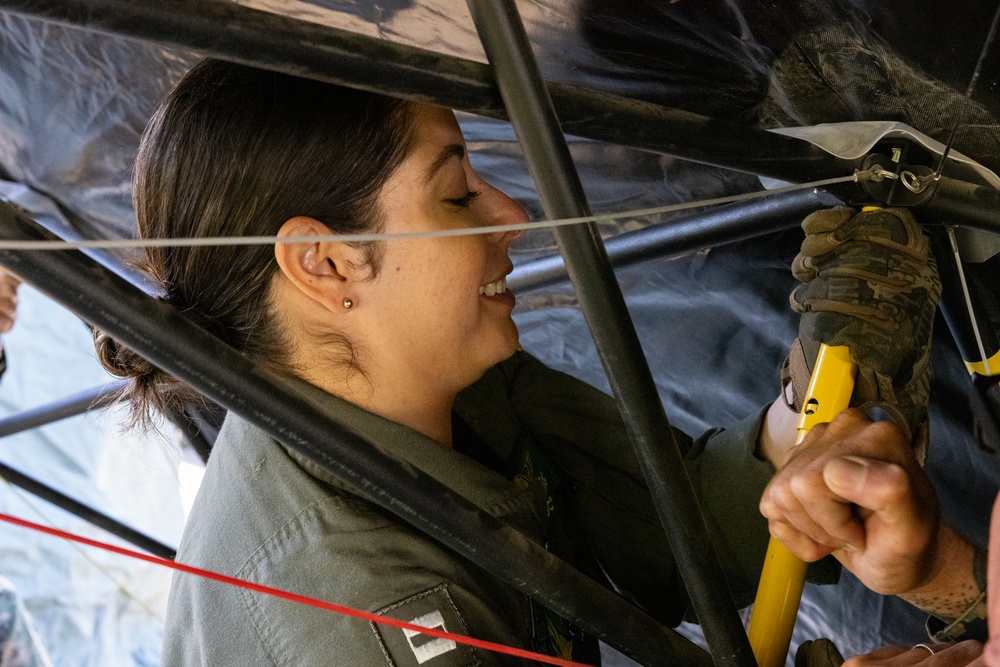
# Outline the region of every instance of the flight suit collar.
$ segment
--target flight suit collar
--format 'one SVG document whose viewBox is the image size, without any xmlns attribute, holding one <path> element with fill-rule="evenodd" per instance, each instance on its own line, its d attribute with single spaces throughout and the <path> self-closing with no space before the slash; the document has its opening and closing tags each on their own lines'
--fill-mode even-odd
<svg viewBox="0 0 1000 667">
<path fill-rule="evenodd" d="M 354 431 L 364 434 L 380 446 L 387 455 L 417 468 L 494 517 L 502 519 L 539 541 L 543 539 L 545 527 L 545 498 L 543 490 L 533 486 L 526 489 L 520 488 L 502 475 L 406 426 L 379 416 L 299 379 L 290 378 L 291 383 L 306 398 L 320 407 L 327 414 Z M 329 485 L 352 492 L 356 491 L 310 459 L 291 448 L 284 447 L 292 459 L 309 474 Z"/>
</svg>

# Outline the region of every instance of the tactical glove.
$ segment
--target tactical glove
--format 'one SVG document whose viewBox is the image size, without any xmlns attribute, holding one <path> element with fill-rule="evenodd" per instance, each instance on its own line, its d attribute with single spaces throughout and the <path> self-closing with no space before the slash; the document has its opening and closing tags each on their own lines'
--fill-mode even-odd
<svg viewBox="0 0 1000 667">
<path fill-rule="evenodd" d="M 842 667 L 844 659 L 835 645 L 831 640 L 824 638 L 804 641 L 795 653 L 794 667 Z"/>
<path fill-rule="evenodd" d="M 926 420 L 930 378 L 930 342 L 935 311 L 941 289 L 935 261 L 924 234 L 908 209 L 880 209 L 860 212 L 840 207 L 813 213 L 801 223 L 806 236 L 792 266 L 793 275 L 803 283 L 790 294 L 791 308 L 801 314 L 799 334 L 783 370 L 783 385 L 790 381 L 794 389 L 794 409 L 799 410 L 808 386 L 809 376 L 822 342 L 832 346 L 847 345 L 859 370 L 851 405 L 874 401 L 893 411 L 896 407 L 918 444 L 926 442 Z"/>
</svg>

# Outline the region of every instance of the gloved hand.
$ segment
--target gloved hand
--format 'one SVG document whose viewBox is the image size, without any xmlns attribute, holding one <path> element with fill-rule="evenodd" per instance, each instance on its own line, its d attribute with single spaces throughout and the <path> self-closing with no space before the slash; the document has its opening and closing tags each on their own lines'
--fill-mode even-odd
<svg viewBox="0 0 1000 667">
<path fill-rule="evenodd" d="M 842 667 L 844 659 L 832 640 L 821 638 L 816 640 L 808 640 L 802 643 L 796 652 L 794 662 L 794 667 Z"/>
<path fill-rule="evenodd" d="M 794 409 L 800 409 L 820 344 L 847 345 L 859 370 L 851 405 L 874 401 L 898 410 L 917 443 L 926 442 L 926 417 L 930 378 L 930 342 L 935 311 L 941 289 L 935 261 L 923 232 L 907 209 L 879 209 L 858 213 L 847 206 L 814 212 L 801 223 L 806 236 L 792 266 L 793 275 L 803 283 L 790 294 L 791 307 L 801 314 L 799 334 L 783 370 L 783 385 L 790 381 L 794 390 Z"/>
</svg>

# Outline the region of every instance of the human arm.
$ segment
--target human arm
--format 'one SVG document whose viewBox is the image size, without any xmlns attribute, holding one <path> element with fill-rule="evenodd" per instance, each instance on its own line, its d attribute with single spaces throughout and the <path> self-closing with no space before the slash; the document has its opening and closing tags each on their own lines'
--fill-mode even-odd
<svg viewBox="0 0 1000 667">
<path fill-rule="evenodd" d="M 967 614 L 978 615 L 975 608 L 983 589 L 974 572 L 974 547 L 940 521 L 934 492 L 909 443 L 895 426 L 884 422 L 873 422 L 858 410 L 848 410 L 828 425 L 817 426 L 789 458 L 762 495 L 761 512 L 767 517 L 771 533 L 800 558 L 811 561 L 831 553 L 875 592 L 897 595 L 949 624 Z"/>
<path fill-rule="evenodd" d="M 302 456 L 286 449 L 231 412 L 217 441 L 177 554 L 179 561 L 311 597 L 410 621 L 437 609 L 447 630 L 530 649 L 531 620 L 525 595 L 355 495 L 348 487 Z M 164 645 L 163 666 L 269 664 L 334 667 L 389 664 L 383 644 L 389 642 L 405 653 L 405 637 L 396 629 L 379 630 L 365 621 L 181 574 L 172 583 Z M 451 451 L 443 450 L 453 474 L 476 486 L 489 475 Z M 402 442 L 426 451 L 438 445 L 420 438 L 410 440 L 407 429 L 388 426 L 387 443 Z M 456 648 L 431 664 L 464 665 L 475 663 L 466 649 Z M 523 664 L 518 660 L 475 650 L 479 663 L 493 667 Z M 353 414 L 371 425 L 379 420 L 373 415 Z M 412 656 L 392 664 L 415 664 Z M 524 507 L 507 501 L 505 508 Z"/>
<path fill-rule="evenodd" d="M 779 397 L 768 407 L 756 443 L 756 451 L 758 456 L 770 462 L 776 466 L 785 460 L 794 446 L 797 438 L 798 414 L 787 407 L 791 399 L 791 386 L 786 389 L 786 396 Z"/>
<path fill-rule="evenodd" d="M 930 667 L 1000 667 L 1000 611 L 994 608 L 988 620 L 989 638 L 985 646 L 974 640 L 961 641 L 955 644 L 930 642 L 910 648 L 900 647 L 885 647 L 873 652 L 855 657 L 845 663 L 847 667 L 911 667 L 915 665 Z M 1000 497 L 994 504 L 990 533 L 988 566 L 986 574 L 977 570 L 982 562 L 976 562 L 972 580 L 976 588 L 965 596 L 967 601 L 972 595 L 981 596 L 983 575 L 987 578 L 989 606 L 996 607 L 1000 604 Z M 932 577 L 932 581 L 941 584 L 946 593 L 949 587 L 956 591 L 969 584 L 968 569 L 970 558 L 969 549 L 967 544 L 964 555 L 959 555 L 957 561 L 950 564 L 954 575 L 958 576 L 958 584 L 946 584 L 948 578 Z M 984 609 L 979 604 L 971 609 Z"/>
<path fill-rule="evenodd" d="M 798 416 L 820 345 L 846 346 L 858 370 L 851 405 L 874 401 L 895 412 L 922 458 L 927 440 L 926 410 L 929 391 L 931 330 L 941 286 L 929 245 L 913 215 L 903 209 L 866 209 L 859 213 L 847 206 L 813 212 L 803 220 L 804 239 L 791 271 L 802 282 L 789 297 L 792 308 L 801 314 L 799 333 L 782 368 L 783 393 L 768 412 L 758 445 L 758 453 L 779 467 L 796 441 Z"/>
<path fill-rule="evenodd" d="M 845 346 L 857 369 L 851 405 L 873 402 L 892 412 L 923 460 L 927 442 L 927 407 L 929 394 L 931 333 L 942 284 L 926 237 L 912 214 L 906 209 L 867 208 L 858 213 L 853 208 L 842 207 L 813 212 L 801 223 L 806 236 L 792 265 L 793 275 L 803 283 L 789 295 L 792 308 L 801 314 L 798 335 L 782 370 L 782 381 L 792 393 L 790 404 L 800 411 L 815 360 L 822 345 Z"/>
<path fill-rule="evenodd" d="M 12 328 L 16 319 L 17 303 L 17 290 L 21 281 L 13 275 L 0 270 L 0 334 L 9 332 Z M 0 377 L 6 369 L 6 357 L 2 342 L 0 340 Z"/>
<path fill-rule="evenodd" d="M 979 594 L 972 576 L 972 547 L 939 521 L 935 496 L 920 466 L 927 442 L 926 408 L 929 392 L 930 335 L 940 284 L 929 246 L 914 218 L 906 210 L 882 209 L 860 212 L 844 208 L 816 212 L 802 221 L 806 236 L 792 271 L 803 283 L 791 295 L 792 307 L 802 313 L 799 335 L 784 369 L 795 404 L 803 398 L 811 364 L 821 343 L 847 346 L 858 371 L 853 403 L 869 401 L 891 415 L 896 426 L 868 421 L 855 411 L 814 430 L 798 449 L 765 453 L 781 471 L 762 496 L 761 507 L 773 535 L 803 559 L 812 560 L 832 553 L 874 591 L 903 597 L 947 621 L 962 617 Z"/>
<path fill-rule="evenodd" d="M 943 643 L 919 644 L 913 647 L 891 646 L 883 647 L 873 652 L 852 657 L 844 663 L 844 667 L 928 667 L 985 667 L 982 644 L 974 640 L 967 640 L 955 644 Z"/>
<path fill-rule="evenodd" d="M 917 664 L 929 667 L 1000 667 L 1000 610 L 994 609 L 989 621 L 989 639 L 984 647 L 974 640 L 963 641 L 953 645 L 943 644 L 929 644 L 931 655 L 927 655 L 928 649 L 920 645 L 910 649 L 898 647 L 887 647 L 871 653 L 853 658 L 847 663 L 847 667 L 910 667 Z M 990 555 L 987 571 L 988 598 L 991 607 L 1000 606 L 1000 496 L 994 503 L 991 522 L 989 546 Z"/>
<path fill-rule="evenodd" d="M 460 400 L 459 411 L 471 405 L 489 405 L 489 411 L 462 411 L 463 416 L 477 431 L 493 439 L 503 432 L 505 421 L 512 420 L 531 430 L 549 457 L 571 478 L 574 491 L 568 500 L 567 519 L 573 524 L 572 536 L 579 541 L 579 553 L 592 552 L 600 566 L 592 569 L 576 564 L 595 577 L 610 579 L 615 589 L 666 624 L 676 624 L 690 614 L 686 593 L 665 535 L 614 400 L 596 388 L 545 366 L 524 352 L 496 368 Z M 767 525 L 757 508 L 761 493 L 775 471 L 770 463 L 756 455 L 754 448 L 764 415 L 755 414 L 724 429 L 713 429 L 695 440 L 678 431 L 674 432 L 728 583 L 738 604 L 751 605 L 768 543 Z M 826 561 L 811 571 L 810 580 L 821 584 L 835 581 L 837 565 Z M 508 419 L 503 416 L 509 405 L 513 413 Z"/>
<path fill-rule="evenodd" d="M 16 319 L 16 314 L 18 299 L 17 294 L 17 290 L 21 282 L 18 278 L 0 269 L 0 334 L 9 332 L 12 328 Z"/>
</svg>

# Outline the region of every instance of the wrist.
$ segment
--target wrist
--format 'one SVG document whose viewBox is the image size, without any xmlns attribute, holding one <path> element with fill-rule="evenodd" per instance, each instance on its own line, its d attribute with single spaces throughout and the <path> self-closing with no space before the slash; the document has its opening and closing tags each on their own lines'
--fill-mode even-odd
<svg viewBox="0 0 1000 667">
<path fill-rule="evenodd" d="M 949 624 L 966 616 L 977 606 L 977 601 L 985 598 L 985 564 L 981 556 L 977 556 L 977 549 L 946 525 L 941 524 L 934 542 L 926 576 L 920 584 L 900 597 Z M 983 570 L 980 576 L 976 574 L 977 566 Z"/>
<path fill-rule="evenodd" d="M 767 409 L 757 441 L 755 454 L 757 458 L 766 460 L 779 470 L 788 457 L 789 452 L 795 444 L 797 432 L 798 415 L 787 407 L 781 396 Z"/>
<path fill-rule="evenodd" d="M 940 619 L 934 616 L 928 617 L 927 628 L 929 636 L 936 641 L 956 642 L 968 639 L 974 639 L 984 643 L 988 639 L 987 616 L 988 611 L 987 602 L 986 573 L 987 569 L 987 551 L 974 546 L 972 571 L 974 580 L 980 591 L 979 595 L 972 601 L 958 618 L 952 619 Z"/>
</svg>

